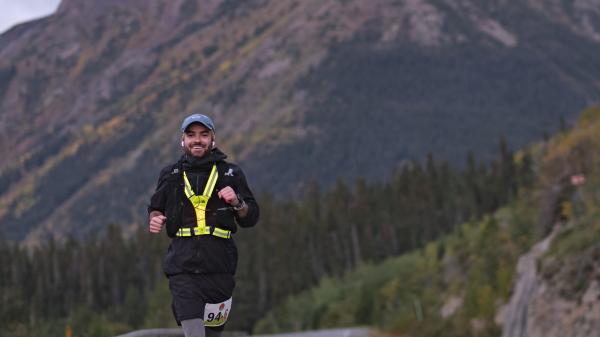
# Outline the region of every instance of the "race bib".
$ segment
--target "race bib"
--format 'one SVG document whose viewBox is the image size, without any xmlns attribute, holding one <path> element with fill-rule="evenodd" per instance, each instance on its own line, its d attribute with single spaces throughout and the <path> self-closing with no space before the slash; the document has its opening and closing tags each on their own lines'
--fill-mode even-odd
<svg viewBox="0 0 600 337">
<path fill-rule="evenodd" d="M 208 302 L 205 306 L 204 313 L 204 325 L 210 327 L 215 327 L 223 325 L 226 321 L 230 312 L 232 303 L 232 298 L 231 298 L 223 302 L 214 304 Z"/>
</svg>

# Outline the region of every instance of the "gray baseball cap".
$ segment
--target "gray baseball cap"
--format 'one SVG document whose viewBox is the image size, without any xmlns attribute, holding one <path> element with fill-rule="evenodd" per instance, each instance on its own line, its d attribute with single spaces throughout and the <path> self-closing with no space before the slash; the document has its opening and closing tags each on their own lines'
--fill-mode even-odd
<svg viewBox="0 0 600 337">
<path fill-rule="evenodd" d="M 193 123 L 200 123 L 207 127 L 209 129 L 214 132 L 215 130 L 214 124 L 212 120 L 208 116 L 201 114 L 192 114 L 184 119 L 181 126 L 181 131 L 183 132 Z"/>
</svg>

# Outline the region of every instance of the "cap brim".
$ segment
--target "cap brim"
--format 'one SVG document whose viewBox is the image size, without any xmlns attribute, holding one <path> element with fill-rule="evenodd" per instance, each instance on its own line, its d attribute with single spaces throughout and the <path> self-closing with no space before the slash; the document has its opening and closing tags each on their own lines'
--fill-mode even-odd
<svg viewBox="0 0 600 337">
<path fill-rule="evenodd" d="M 186 124 L 182 129 L 182 132 L 185 132 L 189 126 L 196 123 L 200 124 L 204 126 L 210 130 L 213 131 L 210 126 L 204 123 L 205 122 L 197 121 L 191 121 L 191 122 Z"/>
</svg>

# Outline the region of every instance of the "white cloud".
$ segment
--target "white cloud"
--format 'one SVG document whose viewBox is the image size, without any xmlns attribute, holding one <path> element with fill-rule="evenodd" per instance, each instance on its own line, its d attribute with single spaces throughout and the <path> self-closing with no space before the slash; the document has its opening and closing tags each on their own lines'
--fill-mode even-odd
<svg viewBox="0 0 600 337">
<path fill-rule="evenodd" d="M 52 14 L 57 8 L 61 0 L 0 0 L 0 34 L 17 24 L 35 19 Z"/>
</svg>

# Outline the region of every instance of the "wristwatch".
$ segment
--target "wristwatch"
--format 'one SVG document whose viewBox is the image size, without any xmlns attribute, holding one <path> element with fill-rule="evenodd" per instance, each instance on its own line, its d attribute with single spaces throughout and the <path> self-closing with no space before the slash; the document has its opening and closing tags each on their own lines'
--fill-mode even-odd
<svg viewBox="0 0 600 337">
<path fill-rule="evenodd" d="M 233 206 L 233 208 L 235 211 L 239 211 L 243 209 L 246 205 L 246 204 L 243 198 L 238 194 L 237 196 L 239 203 L 237 206 Z"/>
</svg>

